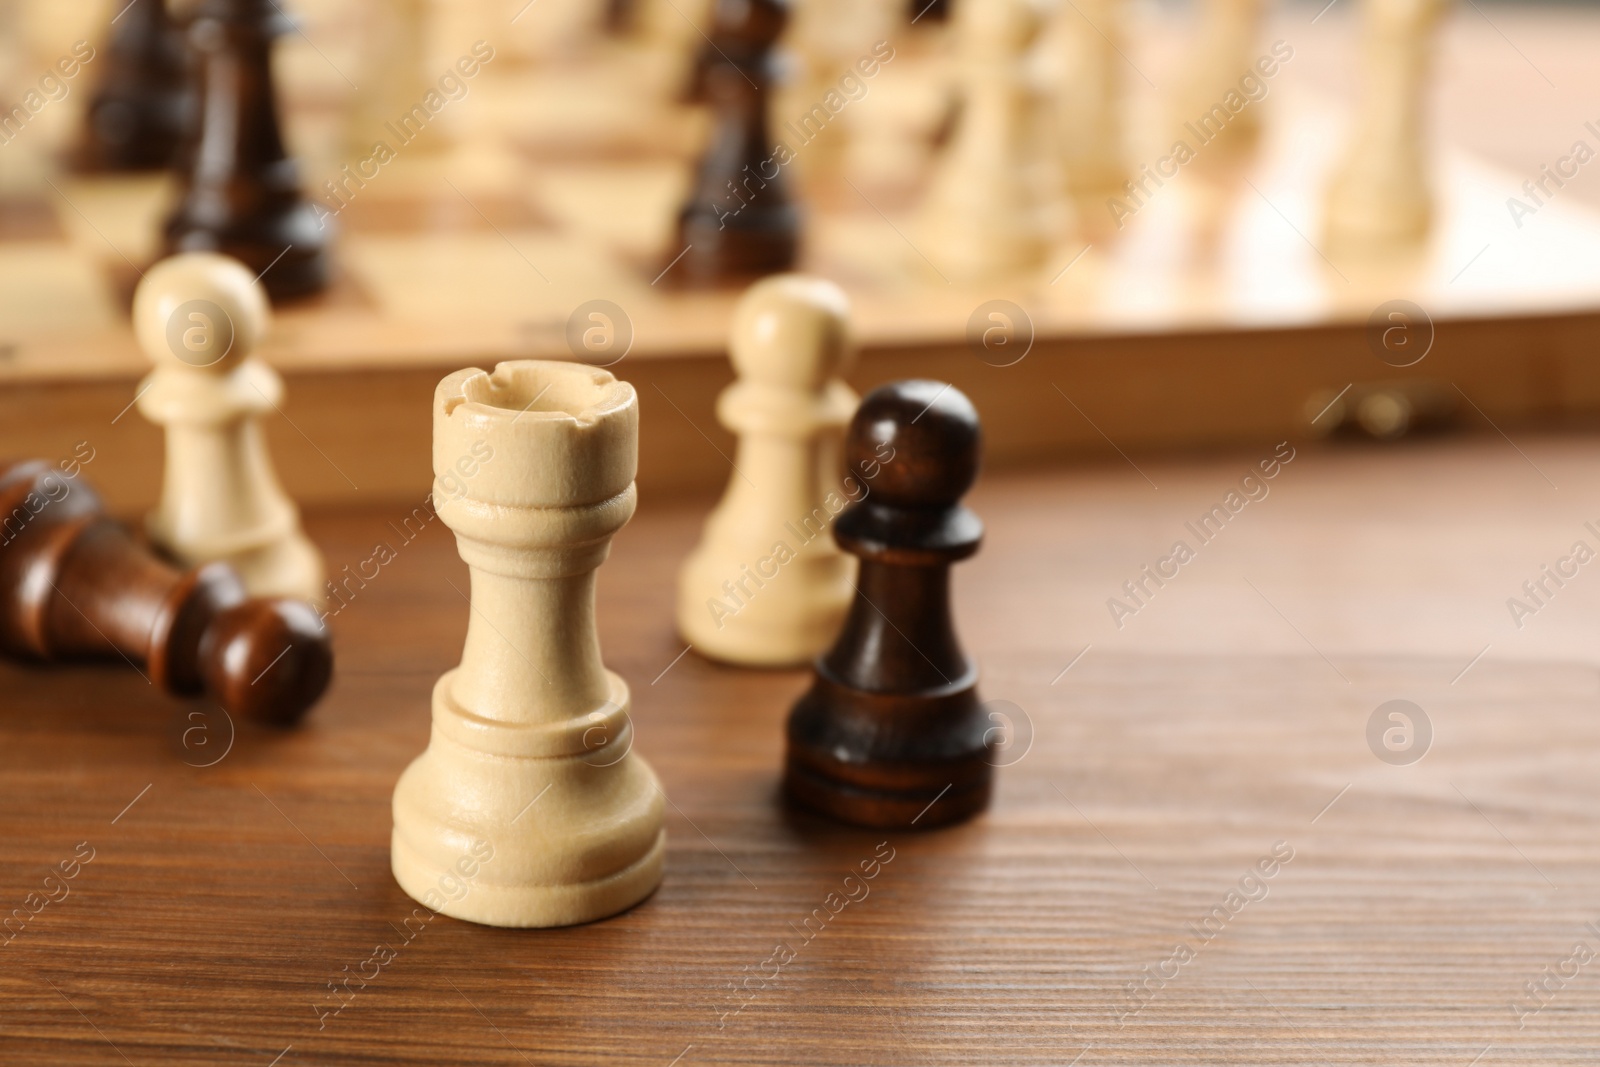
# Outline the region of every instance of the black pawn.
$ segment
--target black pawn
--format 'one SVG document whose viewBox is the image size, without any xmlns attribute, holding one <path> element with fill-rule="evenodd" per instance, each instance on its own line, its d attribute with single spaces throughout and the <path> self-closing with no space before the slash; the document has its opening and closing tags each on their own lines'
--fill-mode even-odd
<svg viewBox="0 0 1600 1067">
<path fill-rule="evenodd" d="M 276 299 L 305 294 L 325 288 L 329 274 L 328 236 L 311 205 L 301 196 L 295 162 L 286 154 L 282 139 L 271 69 L 272 39 L 292 30 L 294 25 L 273 0 L 202 0 L 189 27 L 188 40 L 199 70 L 200 119 L 183 153 L 184 189 L 178 207 L 165 227 L 167 254 L 188 251 L 217 251 L 238 259 L 260 274 L 268 293 Z"/>
<path fill-rule="evenodd" d="M 867 486 L 867 496 L 838 515 L 833 532 L 840 547 L 860 559 L 857 594 L 835 646 L 816 662 L 813 686 L 792 709 L 787 728 L 786 790 L 794 801 L 845 822 L 883 828 L 928 828 L 964 819 L 988 806 L 992 780 L 990 722 L 978 703 L 976 666 L 961 649 L 953 624 L 949 593 L 949 567 L 978 551 L 984 529 L 978 517 L 959 502 L 978 475 L 982 434 L 972 402 L 950 385 L 918 379 L 883 385 L 865 397 L 851 424 L 846 449 L 849 473 Z"/>
<path fill-rule="evenodd" d="M 100 77 L 88 103 L 86 128 L 78 161 L 79 169 L 100 172 L 131 172 L 166 169 L 174 164 L 194 110 L 183 34 L 168 13 L 164 0 L 137 0 L 122 10 L 113 22 Z"/>
<path fill-rule="evenodd" d="M 788 19 L 788 0 L 719 0 L 713 37 L 716 47 L 702 72 L 705 96 L 716 115 L 709 148 L 699 164 L 692 194 L 681 212 L 674 256 L 687 247 L 670 278 L 694 286 L 746 281 L 791 269 L 798 255 L 800 212 L 789 196 L 787 177 L 768 131 L 768 101 L 777 78 L 776 44 Z"/>
</svg>

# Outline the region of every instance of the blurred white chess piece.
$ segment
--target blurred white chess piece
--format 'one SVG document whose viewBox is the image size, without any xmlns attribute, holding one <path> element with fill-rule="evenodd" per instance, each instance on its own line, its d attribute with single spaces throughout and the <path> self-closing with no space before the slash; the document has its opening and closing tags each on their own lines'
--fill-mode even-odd
<svg viewBox="0 0 1600 1067">
<path fill-rule="evenodd" d="M 1127 62 L 1122 58 L 1124 0 L 1075 0 L 1058 5 L 1040 52 L 1045 77 L 1051 86 L 1052 104 L 1049 113 L 1061 164 L 1061 175 L 1069 194 L 1084 204 L 1121 194 L 1130 172 L 1124 142 L 1126 115 L 1122 85 Z"/>
<path fill-rule="evenodd" d="M 1432 216 L 1432 196 L 1428 174 L 1425 99 L 1435 29 L 1449 0 L 1365 0 L 1363 7 L 1363 79 L 1361 98 L 1345 153 L 1328 192 L 1325 234 L 1331 243 L 1380 245 L 1418 241 L 1428 233 Z"/>
<path fill-rule="evenodd" d="M 804 664 L 827 648 L 836 636 L 853 594 L 854 559 L 841 552 L 832 538 L 831 522 L 847 503 L 870 491 L 859 477 L 845 478 L 840 470 L 843 433 L 859 401 L 840 378 L 849 358 L 847 297 L 835 284 L 821 279 L 791 274 L 768 278 L 751 287 L 738 305 L 732 330 L 731 357 L 740 378 L 718 398 L 719 420 L 739 437 L 735 468 L 723 499 L 710 516 L 701 541 L 680 571 L 677 615 L 680 634 L 705 656 L 742 664 L 768 666 Z"/>
<path fill-rule="evenodd" d="M 252 354 L 265 330 L 270 313 L 263 288 L 244 264 L 220 254 L 200 252 L 175 255 L 150 268 L 136 291 L 133 314 L 139 344 L 156 368 L 142 381 L 136 401 L 142 415 L 165 431 L 165 464 L 161 499 L 146 523 L 152 541 L 187 566 L 221 560 L 236 568 L 252 596 L 294 596 L 317 604 L 325 597 L 322 557 L 302 532 L 297 509 L 278 483 L 258 418 L 276 410 L 284 395 L 280 376 Z"/>
<path fill-rule="evenodd" d="M 1172 125 L 1178 136 L 1191 141 L 1199 129 L 1205 143 L 1234 154 L 1254 148 L 1261 129 L 1261 110 L 1244 95 L 1240 80 L 1255 76 L 1264 12 L 1264 0 L 1201 0 L 1200 21 L 1175 100 Z"/>
<path fill-rule="evenodd" d="M 955 136 L 939 165 L 921 216 L 919 248 L 949 279 L 969 281 L 1030 271 L 1040 266 L 1053 243 L 1064 238 L 1067 203 L 1058 183 L 1046 177 L 1056 160 L 1053 143 L 1040 144 L 1048 126 L 1042 119 L 1044 98 L 1030 54 L 1042 32 L 1046 11 L 1044 0 L 961 0 L 954 13 L 954 39 L 960 62 L 961 107 Z"/>
</svg>

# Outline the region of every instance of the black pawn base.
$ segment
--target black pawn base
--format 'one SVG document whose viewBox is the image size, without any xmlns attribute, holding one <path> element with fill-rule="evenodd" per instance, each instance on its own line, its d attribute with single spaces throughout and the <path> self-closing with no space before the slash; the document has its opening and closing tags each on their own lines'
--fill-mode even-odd
<svg viewBox="0 0 1600 1067">
<path fill-rule="evenodd" d="M 762 277 L 793 269 L 798 255 L 801 214 L 789 195 L 781 163 L 774 158 L 767 113 L 779 66 L 773 53 L 788 18 L 789 0 L 743 0 L 717 4 L 713 34 L 697 58 L 692 93 L 708 102 L 716 119 L 710 142 L 699 163 L 691 192 L 679 213 L 678 242 L 667 254 L 682 256 L 665 274 L 672 285 L 691 288 L 745 285 Z"/>
<path fill-rule="evenodd" d="M 958 682 L 956 689 L 936 697 L 865 692 L 844 686 L 821 668 L 810 691 L 793 708 L 788 725 L 785 791 L 799 805 L 851 824 L 888 829 L 930 829 L 962 821 L 985 809 L 990 801 L 994 771 L 988 740 L 992 724 L 979 705 L 974 678 Z"/>
<path fill-rule="evenodd" d="M 799 254 L 799 212 L 792 208 L 774 213 L 770 219 L 759 219 L 755 225 L 741 227 L 721 226 L 715 215 L 708 217 L 697 212 L 686 213 L 680 221 L 678 249 L 688 249 L 667 277 L 676 285 L 698 287 L 723 285 L 742 286 L 769 275 L 793 270 Z"/>
<path fill-rule="evenodd" d="M 182 215 L 168 228 L 165 255 L 196 251 L 213 251 L 238 259 L 258 275 L 270 298 L 276 301 L 304 296 L 325 290 L 331 279 L 331 258 L 326 235 L 318 225 L 314 208 L 300 201 L 276 218 L 250 220 L 254 223 L 248 230 L 216 231 L 192 224 Z"/>
</svg>

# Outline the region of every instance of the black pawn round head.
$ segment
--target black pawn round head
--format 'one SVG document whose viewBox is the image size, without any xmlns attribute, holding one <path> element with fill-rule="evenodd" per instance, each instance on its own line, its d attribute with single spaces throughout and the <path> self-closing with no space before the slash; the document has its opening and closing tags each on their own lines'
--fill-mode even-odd
<svg viewBox="0 0 1600 1067">
<path fill-rule="evenodd" d="M 978 414 L 970 399 L 950 384 L 929 380 L 907 380 L 882 385 L 864 397 L 849 427 L 846 456 L 850 469 L 865 478 L 876 466 L 876 474 L 868 479 L 872 495 L 879 503 L 908 508 L 946 508 L 956 505 L 976 480 L 981 457 L 981 432 Z"/>
</svg>

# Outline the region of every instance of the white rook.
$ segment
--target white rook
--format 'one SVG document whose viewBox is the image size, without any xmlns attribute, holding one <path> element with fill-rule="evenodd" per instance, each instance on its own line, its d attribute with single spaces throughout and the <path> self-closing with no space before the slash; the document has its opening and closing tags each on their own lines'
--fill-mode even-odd
<svg viewBox="0 0 1600 1067">
<path fill-rule="evenodd" d="M 580 923 L 616 914 L 650 895 L 661 878 L 664 852 L 663 797 L 651 769 L 633 753 L 629 687 L 602 662 L 595 622 L 595 571 L 607 558 L 611 538 L 634 514 L 639 404 L 634 388 L 600 369 L 556 362 L 518 361 L 499 364 L 492 375 L 474 368 L 443 379 L 434 397 L 434 504 L 471 572 L 471 610 L 461 662 L 434 685 L 430 746 L 401 776 L 393 797 L 392 869 L 409 895 L 458 919 L 505 927 L 546 927 Z M 492 859 L 473 868 L 466 891 L 440 905 L 437 886 L 462 878 L 460 863 L 481 842 L 492 848 Z"/>
</svg>

